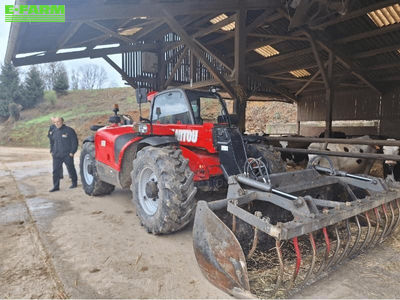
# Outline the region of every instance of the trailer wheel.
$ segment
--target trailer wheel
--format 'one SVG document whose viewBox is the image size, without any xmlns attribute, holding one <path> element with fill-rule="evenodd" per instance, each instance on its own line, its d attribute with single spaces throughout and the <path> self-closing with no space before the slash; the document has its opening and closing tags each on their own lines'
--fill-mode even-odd
<svg viewBox="0 0 400 300">
<path fill-rule="evenodd" d="M 280 153 L 276 151 L 270 150 L 268 146 L 267 145 L 259 144 L 248 144 L 247 147 L 247 153 L 248 157 L 250 157 L 257 158 L 262 157 L 264 162 L 268 165 L 268 169 L 270 173 L 277 173 L 286 172 L 286 169 L 285 164 L 281 158 Z"/>
<path fill-rule="evenodd" d="M 98 176 L 96 167 L 95 158 L 95 148 L 94 143 L 90 142 L 83 143 L 83 145 L 80 157 L 80 174 L 83 188 L 86 194 L 93 196 L 97 196 L 109 194 L 114 190 L 115 186 L 100 180 Z"/>
<path fill-rule="evenodd" d="M 182 155 L 181 150 L 170 146 L 160 148 L 148 146 L 139 151 L 136 158 L 133 162 L 133 169 L 131 174 L 132 180 L 131 188 L 133 195 L 133 202 L 136 207 L 137 213 L 142 224 L 148 232 L 155 234 L 165 234 L 174 232 L 179 230 L 189 223 L 193 218 L 195 206 L 195 195 L 197 190 L 194 186 L 193 178 L 194 176 L 188 165 L 188 161 Z"/>
</svg>

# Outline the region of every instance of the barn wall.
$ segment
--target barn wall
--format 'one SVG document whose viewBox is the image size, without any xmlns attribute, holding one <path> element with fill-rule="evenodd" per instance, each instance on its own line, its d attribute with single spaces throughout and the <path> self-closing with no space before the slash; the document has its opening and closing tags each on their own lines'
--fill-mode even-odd
<svg viewBox="0 0 400 300">
<path fill-rule="evenodd" d="M 336 131 L 343 131 L 347 134 L 354 135 L 360 135 L 364 134 L 389 136 L 395 138 L 400 138 L 400 88 L 395 88 L 385 94 L 381 97 L 372 92 L 369 89 L 356 91 L 336 91 L 333 107 L 333 120 L 378 120 L 377 126 L 360 127 L 359 125 L 347 127 L 332 127 Z M 298 104 L 298 116 L 300 122 L 315 121 L 325 121 L 326 105 L 325 93 L 318 95 L 309 95 L 303 97 Z M 316 135 L 323 131 L 323 127 L 310 126 L 302 123 L 300 133 L 303 135 Z"/>
</svg>

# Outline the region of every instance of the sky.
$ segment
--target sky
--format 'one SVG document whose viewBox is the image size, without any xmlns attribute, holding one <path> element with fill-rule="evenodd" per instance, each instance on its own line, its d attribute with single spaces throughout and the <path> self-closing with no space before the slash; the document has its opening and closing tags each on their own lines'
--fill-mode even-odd
<svg viewBox="0 0 400 300">
<path fill-rule="evenodd" d="M 83 59 L 63 61 L 70 75 L 73 69 L 79 69 L 79 67 L 88 64 L 95 64 L 103 67 L 107 73 L 108 79 L 104 86 L 105 87 L 119 87 L 126 86 L 121 78 L 120 74 L 113 69 L 110 65 L 101 58 L 92 59 L 88 58 Z M 6 23 L 4 17 L 5 5 L 10 4 L 14 4 L 14 0 L 2 0 L 0 6 L 0 64 L 3 64 L 6 52 L 8 41 L 9 32 L 11 23 Z M 110 55 L 110 59 L 111 58 L 119 65 L 121 65 L 121 55 Z M 27 67 L 21 67 L 21 72 L 25 72 L 27 69 Z M 48 24 L 51 26 L 51 23 Z"/>
</svg>

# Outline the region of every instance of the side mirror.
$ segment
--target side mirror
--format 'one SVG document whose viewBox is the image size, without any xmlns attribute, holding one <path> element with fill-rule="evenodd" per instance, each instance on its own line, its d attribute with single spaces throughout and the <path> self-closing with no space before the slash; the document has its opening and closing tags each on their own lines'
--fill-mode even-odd
<svg viewBox="0 0 400 300">
<path fill-rule="evenodd" d="M 147 103 L 147 89 L 145 88 L 139 88 L 135 90 L 137 103 L 139 104 L 143 103 Z"/>
<path fill-rule="evenodd" d="M 239 122 L 239 118 L 238 118 L 237 114 L 230 114 L 229 117 L 230 120 L 232 125 L 236 125 L 237 126 Z"/>
</svg>

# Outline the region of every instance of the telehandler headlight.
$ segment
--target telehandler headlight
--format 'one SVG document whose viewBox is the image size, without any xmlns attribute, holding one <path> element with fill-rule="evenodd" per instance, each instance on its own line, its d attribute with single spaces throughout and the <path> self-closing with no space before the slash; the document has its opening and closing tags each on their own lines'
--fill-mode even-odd
<svg viewBox="0 0 400 300">
<path fill-rule="evenodd" d="M 144 134 L 148 132 L 148 129 L 147 124 L 143 123 L 139 123 L 138 129 L 139 133 L 140 133 Z"/>
</svg>

